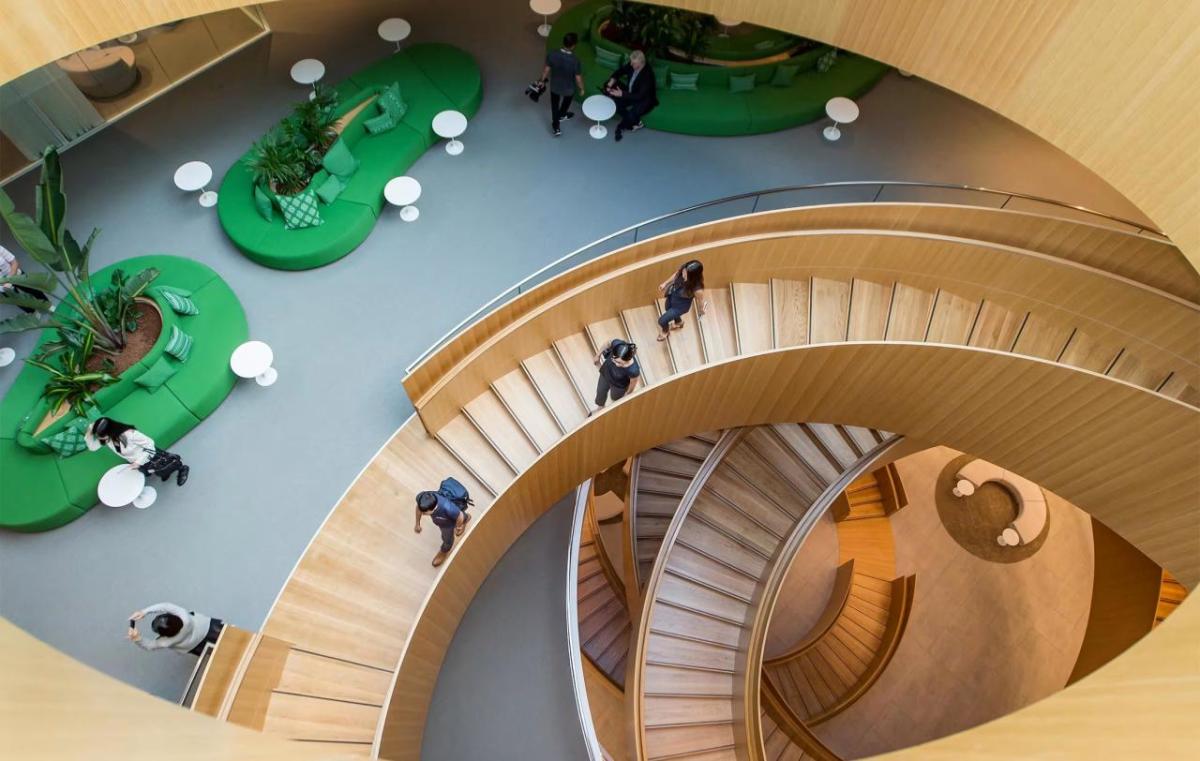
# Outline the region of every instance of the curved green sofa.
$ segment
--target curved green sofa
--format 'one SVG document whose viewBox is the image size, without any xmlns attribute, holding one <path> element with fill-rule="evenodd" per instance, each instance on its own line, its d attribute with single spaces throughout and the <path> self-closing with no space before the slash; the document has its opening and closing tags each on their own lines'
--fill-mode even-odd
<svg viewBox="0 0 1200 761">
<path fill-rule="evenodd" d="M 726 67 L 653 60 L 651 64 L 662 82 L 663 71 L 685 74 L 698 73 L 698 91 L 676 91 L 660 84 L 658 91 L 659 106 L 644 118 L 646 127 L 669 132 L 706 136 L 731 136 L 767 133 L 805 124 L 824 117 L 826 101 L 835 96 L 857 98 L 874 86 L 890 68 L 885 63 L 839 51 L 837 63 L 826 73 L 815 71 L 817 60 L 831 48 L 820 45 L 788 60 L 787 64 L 802 67 L 788 87 L 777 87 L 769 85 L 778 63 Z M 575 51 L 581 62 L 588 93 L 595 94 L 612 73 L 597 62 L 595 50 L 600 47 L 622 56 L 628 56 L 629 49 L 601 37 L 597 30 L 612 10 L 608 0 L 590 0 L 568 10 L 558 18 L 547 41 L 547 50 L 558 49 L 566 32 L 575 31 L 580 39 Z M 756 75 L 756 86 L 752 91 L 735 93 L 729 91 L 729 77 L 750 74 Z"/>
<path fill-rule="evenodd" d="M 234 292 L 212 269 L 196 261 L 166 254 L 130 258 L 94 273 L 94 281 L 107 283 L 112 269 L 121 268 L 128 274 L 146 267 L 157 267 L 161 273 L 151 287 L 165 285 L 190 291 L 199 315 L 177 316 L 159 296 L 148 292 L 162 312 L 164 330 L 148 355 L 122 374 L 117 383 L 97 391 L 96 402 L 102 413 L 137 426 L 163 447 L 169 447 L 217 408 L 229 394 L 237 380 L 229 366 L 230 353 L 249 336 L 244 310 Z M 48 404 L 40 396 L 48 374 L 26 364 L 0 405 L 0 527 L 25 532 L 49 531 L 80 517 L 97 503 L 97 484 L 105 471 L 122 461 L 107 448 L 63 458 L 31 435 L 47 412 Z M 136 378 L 162 357 L 173 324 L 195 339 L 189 358 L 165 384 L 153 392 L 135 383 Z M 50 436 L 77 418 L 72 412 L 45 429 L 39 436 Z M 49 340 L 53 332 L 46 331 L 37 345 Z"/>
<path fill-rule="evenodd" d="M 371 105 L 361 111 L 346 127 L 341 136 L 360 163 L 347 188 L 330 204 L 319 204 L 324 223 L 316 227 L 287 230 L 277 209 L 274 220 L 266 221 L 253 204 L 253 175 L 240 159 L 228 170 L 219 188 L 218 213 L 221 225 L 238 248 L 251 260 L 272 268 L 288 270 L 308 269 L 328 264 L 350 253 L 368 237 L 384 205 L 383 190 L 388 180 L 401 175 L 439 139 L 432 131 L 432 118 L 440 111 L 454 109 L 470 117 L 477 112 L 482 99 L 482 77 L 476 62 L 468 53 L 447 44 L 416 44 L 362 69 L 337 85 L 340 116 L 396 81 L 409 108 L 398 127 L 376 136 L 367 132 L 364 122 L 378 113 Z M 326 175 L 322 169 L 311 184 L 317 188 Z"/>
</svg>

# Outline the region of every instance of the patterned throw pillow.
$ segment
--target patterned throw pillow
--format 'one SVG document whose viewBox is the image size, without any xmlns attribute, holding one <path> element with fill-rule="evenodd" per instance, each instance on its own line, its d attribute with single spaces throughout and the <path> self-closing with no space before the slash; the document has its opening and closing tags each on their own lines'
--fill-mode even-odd
<svg viewBox="0 0 1200 761">
<path fill-rule="evenodd" d="M 775 70 L 770 85 L 778 87 L 786 87 L 791 85 L 794 78 L 800 68 L 798 65 L 780 65 Z"/>
<path fill-rule="evenodd" d="M 188 316 L 200 314 L 199 310 L 190 297 L 192 292 L 167 286 L 158 286 L 151 291 L 162 297 L 170 306 L 176 314 Z"/>
<path fill-rule="evenodd" d="M 319 226 L 324 222 L 320 215 L 317 198 L 312 188 L 309 188 L 296 195 L 290 196 L 276 196 L 284 216 L 286 229 L 296 229 Z"/>
<path fill-rule="evenodd" d="M 273 221 L 274 217 L 274 210 L 271 196 L 258 185 L 255 185 L 253 189 L 254 200 L 256 208 L 260 215 L 267 221 Z"/>
<path fill-rule="evenodd" d="M 152 394 L 156 391 L 178 371 L 178 367 L 165 357 L 160 357 L 152 366 L 135 379 L 136 384 L 145 388 Z"/>
<path fill-rule="evenodd" d="M 386 113 L 391 115 L 397 120 L 402 119 L 407 110 L 407 105 L 401 96 L 398 83 L 393 83 L 381 93 L 377 101 L 381 113 Z"/>
<path fill-rule="evenodd" d="M 755 87 L 756 78 L 754 74 L 737 76 L 730 76 L 729 81 L 729 91 L 733 93 L 748 92 L 752 91 Z"/>
<path fill-rule="evenodd" d="M 86 444 L 84 432 L 92 420 L 85 416 L 72 421 L 63 429 L 52 436 L 40 440 L 55 451 L 60 457 L 67 458 L 86 450 Z"/>
<path fill-rule="evenodd" d="M 365 121 L 364 125 L 368 132 L 374 135 L 391 130 L 399 123 L 395 116 L 390 113 L 385 112 Z"/>
<path fill-rule="evenodd" d="M 689 90 L 694 91 L 698 90 L 697 84 L 699 73 L 685 74 L 679 74 L 671 72 L 669 76 L 671 90 Z"/>
<path fill-rule="evenodd" d="M 622 55 L 598 46 L 595 50 L 595 59 L 597 64 L 609 70 L 614 70 L 621 66 L 623 57 Z"/>
<path fill-rule="evenodd" d="M 193 343 L 193 338 L 188 334 L 178 328 L 178 326 L 173 325 L 169 339 L 164 351 L 177 359 L 181 362 L 186 362 L 192 349 Z"/>
</svg>

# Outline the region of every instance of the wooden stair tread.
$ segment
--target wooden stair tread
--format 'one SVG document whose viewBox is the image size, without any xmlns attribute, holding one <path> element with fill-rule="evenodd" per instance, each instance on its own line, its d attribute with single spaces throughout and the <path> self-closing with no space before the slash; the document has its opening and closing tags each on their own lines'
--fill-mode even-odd
<svg viewBox="0 0 1200 761">
<path fill-rule="evenodd" d="M 659 314 L 653 305 L 623 310 L 622 315 L 625 328 L 631 341 L 638 346 L 637 357 L 644 375 L 648 375 L 653 383 L 661 383 L 675 373 L 668 342 L 656 341 L 659 331 L 657 322 Z"/>
<path fill-rule="evenodd" d="M 493 385 L 494 390 L 519 424 L 530 437 L 540 451 L 545 451 L 558 442 L 563 432 L 548 405 L 530 379 L 522 366 L 500 377 Z"/>
<path fill-rule="evenodd" d="M 975 326 L 967 343 L 971 346 L 1005 351 L 1012 351 L 1025 317 L 1025 313 L 1012 311 L 989 300 L 983 300 Z"/>
<path fill-rule="evenodd" d="M 840 342 L 846 340 L 849 321 L 850 287 L 849 282 L 817 277 L 812 277 L 811 285 L 810 343 L 823 343 Z"/>
<path fill-rule="evenodd" d="M 764 352 L 773 348 L 772 325 L 772 313 L 770 289 L 767 284 L 734 282 L 731 287 L 739 353 L 743 354 Z"/>
<path fill-rule="evenodd" d="M 340 700 L 382 705 L 390 689 L 392 674 L 388 671 L 291 648 L 288 652 L 279 680 L 275 688 L 277 691 Z"/>
<path fill-rule="evenodd" d="M 699 320 L 700 330 L 707 362 L 712 363 L 736 356 L 738 352 L 737 347 L 736 328 L 732 308 L 731 293 L 729 289 L 719 288 L 705 289 L 705 298 L 710 306 L 704 317 Z"/>
<path fill-rule="evenodd" d="M 775 346 L 780 348 L 807 344 L 808 340 L 809 294 L 809 283 L 805 280 L 790 280 L 773 278 L 770 282 Z"/>
<path fill-rule="evenodd" d="M 595 353 L 586 334 L 581 332 L 569 335 L 554 342 L 554 346 L 571 381 L 585 405 L 585 410 L 595 409 L 594 401 L 598 377 L 598 372 L 594 363 Z"/>
<path fill-rule="evenodd" d="M 932 313 L 934 296 L 932 292 L 897 283 L 894 287 L 887 331 L 886 340 L 901 341 L 924 341 Z"/>
<path fill-rule="evenodd" d="M 585 419 L 586 409 L 583 402 L 566 373 L 553 349 L 548 349 L 523 360 L 522 364 L 535 387 L 544 398 L 550 410 L 564 431 L 571 431 Z"/>
<path fill-rule="evenodd" d="M 946 344 L 963 345 L 967 343 L 975 324 L 975 320 L 981 306 L 979 302 L 970 300 L 944 290 L 939 290 L 936 295 L 934 308 L 926 338 L 928 342 Z"/>
<path fill-rule="evenodd" d="M 703 343 L 698 325 L 697 311 L 694 309 L 683 317 L 684 328 L 670 331 L 667 343 L 676 372 L 683 372 L 702 366 L 705 362 Z M 660 316 L 665 310 L 665 303 L 663 299 L 658 299 L 657 308 Z"/>
<path fill-rule="evenodd" d="M 465 415 L 458 415 L 439 431 L 437 436 L 460 462 L 488 486 L 493 495 L 499 494 L 515 476 L 513 468 Z M 429 488 L 437 488 L 435 483 Z"/>
<path fill-rule="evenodd" d="M 847 339 L 852 341 L 883 340 L 885 336 L 892 295 L 892 285 L 877 283 L 856 278 L 852 281 L 849 306 L 850 312 Z"/>
<path fill-rule="evenodd" d="M 515 473 L 523 470 L 535 460 L 539 453 L 527 434 L 493 391 L 490 389 L 467 404 L 465 408 L 467 415 L 485 437 L 498 451 L 503 459 L 509 464 Z"/>
<path fill-rule="evenodd" d="M 280 735 L 290 739 L 367 743 L 373 742 L 381 709 L 380 705 L 371 705 L 276 692 L 272 692 L 263 730 L 268 733 Z"/>
</svg>

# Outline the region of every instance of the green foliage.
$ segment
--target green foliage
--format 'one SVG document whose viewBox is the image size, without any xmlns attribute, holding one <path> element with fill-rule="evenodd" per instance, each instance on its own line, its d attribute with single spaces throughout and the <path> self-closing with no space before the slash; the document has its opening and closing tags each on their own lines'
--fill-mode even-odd
<svg viewBox="0 0 1200 761">
<path fill-rule="evenodd" d="M 135 300 L 142 294 L 160 272 L 154 268 L 148 268 L 138 273 L 132 278 L 127 278 L 123 270 L 117 269 L 112 274 L 110 288 L 98 294 L 98 303 L 106 319 L 113 325 L 119 326 L 128 333 L 137 329 L 137 322 L 141 315 Z"/>
<path fill-rule="evenodd" d="M 815 68 L 818 73 L 826 73 L 836 64 L 838 52 L 837 48 L 832 48 L 820 56 L 816 63 Z"/>
<path fill-rule="evenodd" d="M 255 144 L 253 152 L 246 160 L 246 164 L 254 174 L 255 183 L 272 189 L 284 195 L 292 195 L 304 189 L 313 175 L 320 170 L 323 156 L 338 137 L 335 127 L 338 119 L 335 115 L 338 104 L 337 92 L 332 88 L 318 83 L 315 89 L 315 97 L 297 103 L 290 115 L 283 120 L 277 129 Z"/>
<path fill-rule="evenodd" d="M 85 414 L 86 408 L 94 403 L 93 392 L 101 387 L 114 383 L 117 379 L 107 371 L 112 367 L 111 360 L 105 360 L 106 370 L 90 371 L 85 367 L 93 349 L 94 334 L 89 332 L 79 345 L 64 351 L 61 364 L 57 365 L 42 359 L 26 359 L 27 363 L 45 371 L 51 376 L 41 395 L 48 400 L 51 412 L 66 404 L 78 415 Z"/>
<path fill-rule="evenodd" d="M 293 195 L 304 188 L 310 175 L 306 152 L 292 137 L 286 124 L 279 134 L 269 133 L 255 144 L 251 153 L 244 161 L 253 174 L 255 183 L 271 189 L 284 195 Z"/>
<path fill-rule="evenodd" d="M 671 8 L 666 8 L 628 0 L 616 0 L 609 18 L 610 22 L 618 31 L 619 36 L 651 57 L 665 57 L 672 46 L 678 47 L 687 59 L 694 59 L 705 51 L 716 21 L 711 15 Z"/>
<path fill-rule="evenodd" d="M 674 32 L 677 45 L 688 60 L 692 60 L 704 54 L 716 24 L 715 18 L 707 14 L 693 13 L 685 11 L 677 11 L 674 20 Z"/>
</svg>

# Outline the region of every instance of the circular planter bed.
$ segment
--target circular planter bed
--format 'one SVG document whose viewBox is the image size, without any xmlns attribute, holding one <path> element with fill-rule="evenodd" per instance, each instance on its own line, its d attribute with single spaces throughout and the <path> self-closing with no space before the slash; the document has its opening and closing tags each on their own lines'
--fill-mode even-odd
<svg viewBox="0 0 1200 761">
<path fill-rule="evenodd" d="M 222 404 L 237 380 L 228 366 L 233 349 L 248 338 L 248 327 L 242 306 L 228 285 L 209 267 L 187 258 L 154 254 L 123 261 L 92 274 L 95 281 L 104 282 L 118 268 L 130 272 L 153 266 L 161 271 L 145 296 L 153 305 L 146 308 L 143 320 L 159 320 L 160 328 L 152 343 L 147 341 L 154 326 L 126 352 L 117 382 L 99 389 L 94 394 L 95 412 L 135 425 L 163 447 L 169 447 Z M 62 457 L 43 441 L 80 420 L 73 410 L 53 416 L 41 394 L 49 375 L 38 367 L 25 366 L 0 404 L 0 456 L 5 468 L 0 483 L 0 527 L 27 532 L 51 530 L 79 517 L 97 503 L 96 487 L 103 472 L 122 461 L 106 449 Z M 154 389 L 137 383 L 147 371 L 162 359 L 174 326 L 194 339 L 187 361 L 166 360 L 175 371 Z M 179 316 L 154 289 L 161 286 L 187 291 L 200 313 Z M 54 331 L 45 331 L 38 346 L 52 339 Z"/>
</svg>

